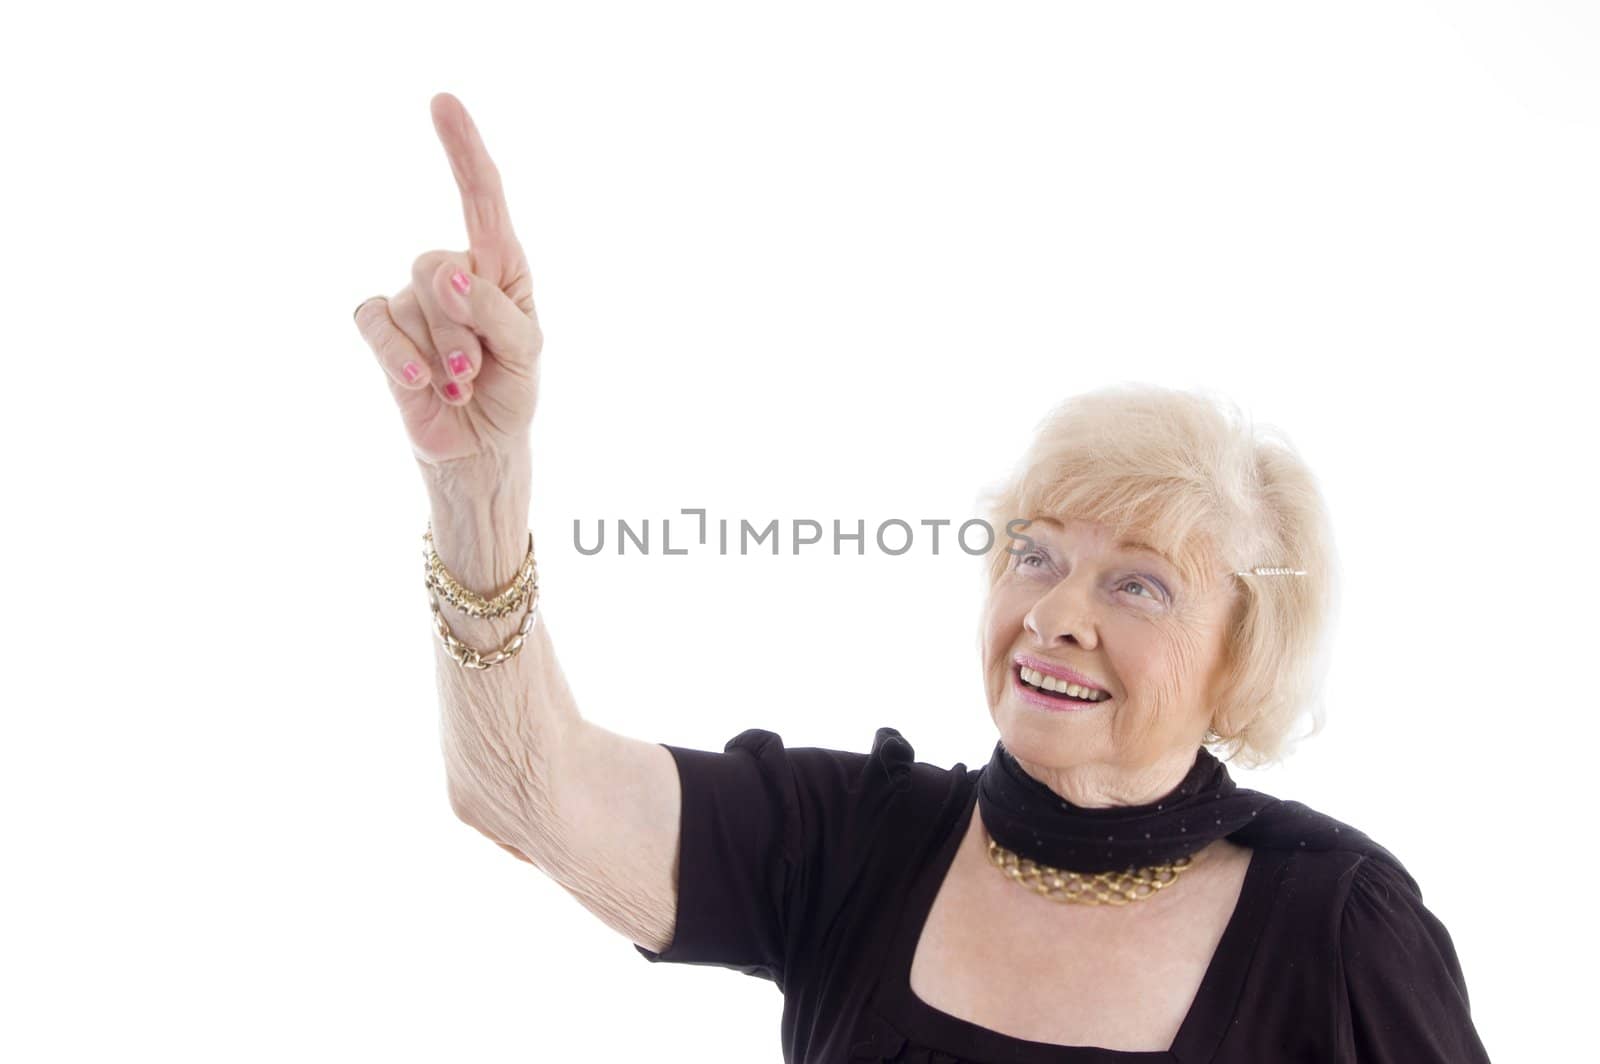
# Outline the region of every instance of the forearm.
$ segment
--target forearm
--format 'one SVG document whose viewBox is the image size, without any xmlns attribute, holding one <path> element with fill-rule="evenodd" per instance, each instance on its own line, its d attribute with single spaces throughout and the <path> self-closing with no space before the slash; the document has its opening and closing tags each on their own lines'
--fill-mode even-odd
<svg viewBox="0 0 1600 1064">
<path fill-rule="evenodd" d="M 553 759 L 580 716 L 555 657 L 542 617 L 537 617 L 519 653 L 486 670 L 465 669 L 452 658 L 437 634 L 432 638 L 442 710 L 441 735 L 451 802 L 458 816 L 506 848 L 531 860 L 553 828 Z M 418 461 L 429 496 L 434 547 L 450 573 L 467 588 L 489 597 L 513 579 L 528 548 L 528 510 L 531 491 L 530 458 L 525 442 L 500 459 L 431 465 Z M 486 654 L 501 646 L 523 621 L 524 609 L 500 618 L 470 618 L 440 599 L 441 612 L 454 637 Z"/>
</svg>

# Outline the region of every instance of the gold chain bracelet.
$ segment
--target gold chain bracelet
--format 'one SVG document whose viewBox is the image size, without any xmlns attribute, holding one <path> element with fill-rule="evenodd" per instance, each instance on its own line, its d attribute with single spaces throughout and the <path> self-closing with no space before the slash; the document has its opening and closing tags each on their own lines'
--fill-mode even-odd
<svg viewBox="0 0 1600 1064">
<path fill-rule="evenodd" d="M 520 651 L 536 617 L 538 606 L 537 595 L 532 595 L 525 615 L 518 629 L 496 650 L 487 655 L 457 639 L 450 630 L 442 615 L 437 597 L 430 596 L 431 607 L 437 633 L 451 657 L 464 668 L 475 670 L 485 670 L 503 662 Z"/>
<path fill-rule="evenodd" d="M 534 561 L 532 533 L 530 529 L 527 555 L 510 585 L 489 600 L 465 587 L 450 574 L 432 546 L 431 525 L 424 536 L 425 587 L 428 591 L 435 630 L 450 656 L 463 668 L 482 671 L 506 661 L 520 651 L 536 618 L 539 603 L 537 573 Z M 501 617 L 526 604 L 527 610 L 518 629 L 509 636 L 499 648 L 487 654 L 458 640 L 444 619 L 439 601 L 441 596 L 453 606 L 470 616 L 485 618 Z"/>
<path fill-rule="evenodd" d="M 527 552 L 512 582 L 490 600 L 463 586 L 450 574 L 434 548 L 430 527 L 424 534 L 425 585 L 456 608 L 469 616 L 484 618 L 497 618 L 510 614 L 522 604 L 529 588 L 537 588 L 537 575 L 531 529 L 529 535 Z"/>
<path fill-rule="evenodd" d="M 1088 874 L 1062 870 L 1019 857 L 990 838 L 988 842 L 989 860 L 1006 875 L 1041 895 L 1061 903 L 1095 905 L 1125 905 L 1151 896 L 1172 883 L 1193 864 L 1191 857 L 1183 857 L 1167 863 L 1116 872 Z"/>
</svg>

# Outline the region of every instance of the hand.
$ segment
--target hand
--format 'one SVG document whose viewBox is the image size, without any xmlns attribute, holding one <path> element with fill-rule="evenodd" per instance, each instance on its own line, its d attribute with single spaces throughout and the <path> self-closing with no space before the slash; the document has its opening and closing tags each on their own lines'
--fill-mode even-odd
<svg viewBox="0 0 1600 1064">
<path fill-rule="evenodd" d="M 482 456 L 499 457 L 512 448 L 526 445 L 526 434 L 535 405 L 542 338 L 534 308 L 528 263 L 512 227 L 498 172 L 465 108 L 454 96 L 442 92 L 431 100 L 431 114 L 461 194 L 469 241 L 468 252 L 429 251 L 418 257 L 412 265 L 412 283 L 391 298 L 375 296 L 356 307 L 355 321 L 384 370 L 418 460 L 431 465 Z M 464 295 L 451 281 L 467 285 Z"/>
</svg>

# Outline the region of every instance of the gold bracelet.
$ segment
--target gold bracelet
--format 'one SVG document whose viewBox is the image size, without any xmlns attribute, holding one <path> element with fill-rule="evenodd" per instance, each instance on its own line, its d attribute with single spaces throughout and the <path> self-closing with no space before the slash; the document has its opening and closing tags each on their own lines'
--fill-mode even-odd
<svg viewBox="0 0 1600 1064">
<path fill-rule="evenodd" d="M 461 667 L 473 670 L 485 670 L 506 661 L 520 651 L 536 617 L 539 598 L 531 529 L 529 533 L 528 552 L 514 580 L 492 599 L 486 599 L 462 585 L 448 570 L 433 548 L 430 524 L 424 535 L 425 587 L 429 592 L 430 604 L 436 632 L 450 655 Z M 487 654 L 458 640 L 444 619 L 438 600 L 441 595 L 454 606 L 470 616 L 489 618 L 504 616 L 526 603 L 527 609 L 519 628 L 497 649 Z"/>
<path fill-rule="evenodd" d="M 433 546 L 430 521 L 428 531 L 424 532 L 425 585 L 460 611 L 470 616 L 484 618 L 498 618 L 509 614 L 521 606 L 530 588 L 537 591 L 537 575 L 531 529 L 529 533 L 527 553 L 513 581 L 490 600 L 465 587 L 450 574 Z"/>
<path fill-rule="evenodd" d="M 530 598 L 527 611 L 519 628 L 496 650 L 486 656 L 482 652 L 459 641 L 450 630 L 444 619 L 436 596 L 429 595 L 436 631 L 452 658 L 463 668 L 475 670 L 486 670 L 511 658 L 521 649 L 536 616 L 538 605 L 538 596 L 534 593 Z"/>
</svg>

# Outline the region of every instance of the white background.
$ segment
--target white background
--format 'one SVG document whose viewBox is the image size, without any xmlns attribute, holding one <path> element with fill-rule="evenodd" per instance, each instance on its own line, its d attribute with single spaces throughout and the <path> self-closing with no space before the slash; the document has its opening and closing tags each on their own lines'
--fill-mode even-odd
<svg viewBox="0 0 1600 1064">
<path fill-rule="evenodd" d="M 3 425 L 8 507 L 0 1056 L 19 1061 L 212 1060 L 777 1060 L 781 997 L 770 984 L 721 970 L 651 965 L 555 885 L 454 818 L 445 797 L 429 617 L 418 564 L 427 501 L 387 389 L 349 314 L 363 297 L 400 290 L 419 252 L 465 247 L 459 200 L 427 112 L 432 93 L 451 90 L 470 108 L 503 174 L 546 334 L 532 513 L 549 627 L 584 715 L 626 735 L 714 750 L 748 726 L 777 730 L 788 744 L 867 750 L 877 726 L 900 728 L 924 762 L 981 766 L 994 746 L 975 645 L 982 576 L 967 555 L 583 557 L 572 548 L 573 519 L 661 518 L 693 505 L 732 519 L 965 519 L 1060 398 L 1122 379 L 1218 390 L 1289 433 L 1325 486 L 1347 575 L 1325 729 L 1283 767 L 1238 779 L 1351 821 L 1401 856 L 1456 939 L 1482 1035 L 1495 1061 L 1570 1059 L 1565 1048 L 1591 1041 L 1593 692 L 1595 296 L 1600 289 L 1600 15 L 1581 2 L 1276 4 L 538 4 L 26 7 L 0 45 L 7 109 L 3 276 L 12 371 Z"/>
</svg>

